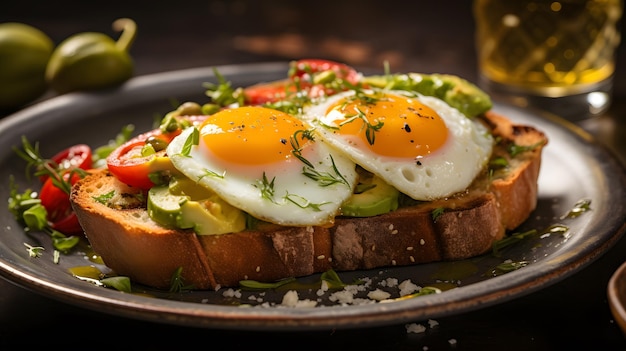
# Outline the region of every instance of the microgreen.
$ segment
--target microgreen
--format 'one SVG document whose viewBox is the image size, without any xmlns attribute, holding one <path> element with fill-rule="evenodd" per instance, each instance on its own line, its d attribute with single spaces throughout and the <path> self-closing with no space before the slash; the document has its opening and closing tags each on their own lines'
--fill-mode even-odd
<svg viewBox="0 0 626 351">
<path fill-rule="evenodd" d="M 169 292 L 176 293 L 177 293 L 193 289 L 193 285 L 185 285 L 184 283 L 184 279 L 182 275 L 183 268 L 182 267 L 178 267 L 173 273 L 170 279 L 170 287 Z"/>
<path fill-rule="evenodd" d="M 25 229 L 29 231 L 42 231 L 50 235 L 54 249 L 66 253 L 79 243 L 79 237 L 73 236 L 67 236 L 51 227 L 47 220 L 47 212 L 45 208 L 41 203 L 41 200 L 36 197 L 36 193 L 28 189 L 21 193 L 18 192 L 14 178 L 10 175 L 10 187 L 9 210 L 17 221 L 25 225 Z M 29 250 L 29 255 L 32 253 Z"/>
<path fill-rule="evenodd" d="M 265 172 L 263 172 L 262 178 L 263 179 L 257 182 L 259 184 L 253 185 L 256 187 L 260 189 L 261 194 L 262 198 L 272 201 L 273 201 L 274 195 L 274 187 L 275 177 L 273 177 L 271 181 L 269 181 Z"/>
<path fill-rule="evenodd" d="M 234 105 L 243 106 L 245 102 L 245 98 L 242 88 L 233 89 L 231 83 L 224 78 L 218 70 L 214 67 L 213 72 L 217 80 L 217 84 L 209 83 L 205 83 L 204 86 L 207 89 L 205 95 L 211 98 L 212 102 L 221 107 L 233 106 Z"/>
<path fill-rule="evenodd" d="M 136 127 L 132 124 L 127 125 L 122 127 L 121 131 L 117 134 L 115 138 L 111 140 L 106 144 L 94 149 L 92 157 L 93 164 L 93 168 L 100 168 L 106 166 L 106 159 L 109 155 L 112 152 L 118 147 L 130 139 Z"/>
<path fill-rule="evenodd" d="M 443 216 L 443 214 L 445 210 L 443 207 L 438 207 L 431 211 L 431 216 L 434 222 L 438 222 L 437 221 L 442 214 Z"/>
<path fill-rule="evenodd" d="M 514 143 L 511 143 L 508 148 L 508 151 L 511 156 L 511 157 L 515 157 L 520 154 L 525 152 L 534 150 L 539 147 L 543 145 L 543 141 L 541 141 L 534 144 L 526 146 L 518 145 Z"/>
<path fill-rule="evenodd" d="M 312 203 L 310 202 L 305 198 L 301 196 L 295 194 L 291 194 L 287 192 L 287 193 L 283 198 L 288 201 L 303 209 L 307 208 L 311 208 L 315 211 L 321 211 L 321 206 L 328 203 L 330 202 L 316 203 Z"/>
<path fill-rule="evenodd" d="M 313 141 L 314 139 L 313 130 L 298 130 L 290 137 L 290 141 L 292 148 L 292 154 L 302 162 L 310 168 L 315 168 L 307 159 L 302 156 L 302 148 L 298 139 L 299 135 L 302 141 L 307 140 Z"/>
<path fill-rule="evenodd" d="M 339 171 L 335 163 L 333 156 L 329 155 L 331 161 L 334 174 L 327 172 L 320 172 L 313 168 L 305 166 L 303 170 L 302 174 L 313 180 L 314 180 L 320 184 L 320 186 L 327 186 L 338 183 L 342 183 L 348 186 L 351 186 L 348 182 Z"/>
<path fill-rule="evenodd" d="M 375 143 L 375 133 L 381 129 L 384 125 L 383 121 L 379 121 L 375 124 L 370 123 L 366 116 L 364 112 L 357 108 L 357 113 L 353 115 L 346 115 L 347 119 L 339 124 L 342 126 L 349 123 L 355 122 L 353 121 L 357 120 L 363 120 L 365 127 L 365 132 L 366 138 L 369 144 L 372 145 Z"/>
</svg>

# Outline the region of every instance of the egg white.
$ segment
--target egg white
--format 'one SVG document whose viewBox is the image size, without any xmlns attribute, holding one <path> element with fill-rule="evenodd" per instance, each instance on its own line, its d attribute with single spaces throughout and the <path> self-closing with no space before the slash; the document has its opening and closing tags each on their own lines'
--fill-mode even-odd
<svg viewBox="0 0 626 351">
<path fill-rule="evenodd" d="M 417 200 L 429 201 L 448 196 L 466 189 L 485 166 L 489 159 L 493 148 L 493 138 L 483 125 L 465 116 L 459 111 L 438 98 L 425 96 L 409 92 L 396 91 L 391 93 L 413 97 L 434 110 L 441 116 L 449 131 L 449 135 L 443 147 L 419 159 L 419 163 L 414 159 L 388 157 L 379 155 L 367 149 L 358 148 L 355 144 L 326 126 L 332 125 L 332 116 L 325 115 L 328 107 L 347 96 L 354 95 L 354 91 L 347 91 L 330 97 L 323 102 L 310 106 L 304 111 L 303 119 L 311 122 L 324 140 L 346 154 L 357 164 L 380 177 L 403 193 Z"/>
<path fill-rule="evenodd" d="M 257 218 L 276 224 L 298 226 L 321 225 L 332 223 L 339 210 L 342 203 L 352 194 L 357 178 L 354 162 L 322 141 L 315 141 L 313 147 L 303 155 L 314 166 L 314 170 L 306 167 L 306 170 L 343 180 L 333 184 L 325 185 L 304 175 L 303 170 L 305 165 L 295 157 L 286 162 L 264 165 L 260 167 L 250 166 L 246 168 L 239 165 L 226 169 L 222 163 L 213 161 L 205 150 L 201 150 L 199 146 L 193 146 L 188 155 L 183 155 L 182 151 L 189 135 L 193 132 L 193 128 L 187 128 L 167 146 L 167 152 L 174 166 L 189 178 L 201 185 L 212 190 L 227 202 Z M 274 194 L 268 196 L 270 188 Z M 264 197 L 262 189 L 266 190 Z"/>
</svg>

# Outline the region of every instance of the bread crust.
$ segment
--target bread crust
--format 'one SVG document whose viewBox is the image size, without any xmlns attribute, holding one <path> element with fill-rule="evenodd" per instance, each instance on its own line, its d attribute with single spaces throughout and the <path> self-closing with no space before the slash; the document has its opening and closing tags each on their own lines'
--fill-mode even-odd
<svg viewBox="0 0 626 351">
<path fill-rule="evenodd" d="M 271 225 L 236 233 L 200 236 L 190 231 L 163 228 L 150 219 L 142 203 L 114 207 L 97 201 L 93 198 L 112 191 L 121 194 L 138 194 L 138 190 L 124 185 L 106 170 L 98 171 L 80 181 L 72 188 L 71 203 L 93 249 L 115 273 L 128 276 L 135 282 L 162 289 L 169 289 L 172 274 L 180 267 L 185 284 L 197 289 L 216 289 L 220 287 L 237 286 L 241 280 L 275 281 L 283 278 L 304 276 L 329 270 L 343 271 L 464 259 L 489 252 L 494 242 L 504 237 L 507 231 L 518 227 L 536 207 L 537 195 L 537 182 L 541 161 L 541 152 L 548 139 L 542 132 L 532 127 L 513 124 L 504 116 L 489 112 L 479 117 L 500 141 L 495 154 L 509 159 L 509 167 L 494 177 L 486 172 L 478 178 L 466 192 L 448 198 L 430 202 L 422 202 L 381 215 L 367 218 L 337 218 L 332 227 L 282 227 Z M 508 142 L 534 148 L 513 158 L 504 150 Z M 433 210 L 444 209 L 440 216 L 433 217 Z"/>
</svg>

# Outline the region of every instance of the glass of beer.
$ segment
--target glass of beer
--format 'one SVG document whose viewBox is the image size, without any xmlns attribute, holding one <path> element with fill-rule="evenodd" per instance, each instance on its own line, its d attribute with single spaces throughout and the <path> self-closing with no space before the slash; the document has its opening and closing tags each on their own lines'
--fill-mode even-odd
<svg viewBox="0 0 626 351">
<path fill-rule="evenodd" d="M 622 0 L 474 0 L 473 8 L 476 25 L 476 42 L 481 86 L 496 97 L 502 98 L 518 105 L 539 108 L 573 121 L 577 121 L 597 115 L 605 111 L 611 102 L 616 49 L 620 42 L 619 24 L 623 9 Z"/>
</svg>

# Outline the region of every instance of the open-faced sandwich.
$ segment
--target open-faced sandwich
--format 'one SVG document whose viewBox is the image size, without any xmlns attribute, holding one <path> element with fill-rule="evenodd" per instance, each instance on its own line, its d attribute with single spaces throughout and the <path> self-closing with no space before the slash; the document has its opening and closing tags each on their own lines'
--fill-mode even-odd
<svg viewBox="0 0 626 351">
<path fill-rule="evenodd" d="M 494 243 L 525 221 L 536 206 L 538 176 L 546 135 L 531 126 L 517 125 L 492 111 L 492 100 L 476 86 L 456 76 L 417 73 L 365 76 L 343 64 L 318 59 L 293 62 L 285 80 L 234 89 L 222 79 L 206 93 L 212 98 L 209 104 L 187 103 L 166 115 L 158 129 L 144 133 L 121 145 L 107 157 L 107 166 L 78 181 L 71 190 L 71 203 L 87 239 L 109 268 L 133 281 L 157 288 L 168 288 L 174 273 L 179 272 L 187 285 L 200 289 L 237 286 L 241 280 L 272 281 L 333 270 L 345 271 L 463 259 L 487 253 Z"/>
</svg>

